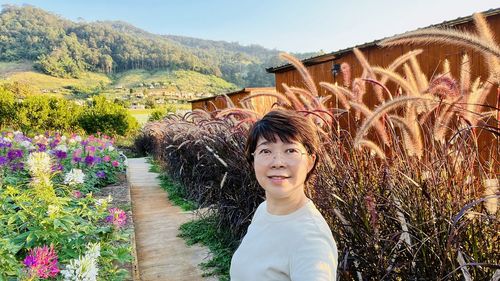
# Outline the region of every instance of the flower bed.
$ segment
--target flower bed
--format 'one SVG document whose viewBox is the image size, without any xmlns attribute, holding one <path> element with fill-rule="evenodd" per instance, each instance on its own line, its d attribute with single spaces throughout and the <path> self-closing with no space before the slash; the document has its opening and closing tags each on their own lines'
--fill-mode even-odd
<svg viewBox="0 0 500 281">
<path fill-rule="evenodd" d="M 41 135 L 30 138 L 18 132 L 5 132 L 0 138 L 0 257 L 0 279 L 27 280 L 43 279 L 72 280 L 95 280 L 96 276 L 103 280 L 123 280 L 128 273 L 119 265 L 131 261 L 128 231 L 122 230 L 128 219 L 124 211 L 110 205 L 112 197 L 98 198 L 94 195 L 100 188 L 117 181 L 119 174 L 124 172 L 125 168 L 124 160 L 113 146 L 113 140 L 106 136 L 84 138 L 74 135 L 68 137 L 61 135 Z"/>
</svg>

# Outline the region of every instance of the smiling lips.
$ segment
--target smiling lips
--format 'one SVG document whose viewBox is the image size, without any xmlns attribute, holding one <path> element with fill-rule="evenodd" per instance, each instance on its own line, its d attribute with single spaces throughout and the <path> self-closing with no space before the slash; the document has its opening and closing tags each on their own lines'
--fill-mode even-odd
<svg viewBox="0 0 500 281">
<path fill-rule="evenodd" d="M 290 177 L 286 176 L 268 176 L 268 177 L 272 183 L 278 184 L 282 183 L 287 179 Z"/>
</svg>

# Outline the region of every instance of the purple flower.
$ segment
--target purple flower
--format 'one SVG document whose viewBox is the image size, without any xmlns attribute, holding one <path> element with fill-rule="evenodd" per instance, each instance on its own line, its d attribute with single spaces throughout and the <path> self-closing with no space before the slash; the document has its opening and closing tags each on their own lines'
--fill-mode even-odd
<svg viewBox="0 0 500 281">
<path fill-rule="evenodd" d="M 67 153 L 63 151 L 59 150 L 55 150 L 54 152 L 55 156 L 59 159 L 65 159 L 67 157 Z"/>
<path fill-rule="evenodd" d="M 106 173 L 103 171 L 98 171 L 96 174 L 97 178 L 104 178 L 106 177 Z"/>
<path fill-rule="evenodd" d="M 94 161 L 94 162 L 99 163 L 101 163 L 102 162 L 102 158 L 97 156 L 95 156 Z"/>
<path fill-rule="evenodd" d="M 43 152 L 47 150 L 47 149 L 46 145 L 41 143 L 37 143 L 38 148 L 39 146 L 38 150 L 39 152 Z"/>
<path fill-rule="evenodd" d="M 11 170 L 15 172 L 15 171 L 19 171 L 24 169 L 24 163 L 20 162 L 22 163 L 12 163 L 10 164 L 11 168 Z"/>
<path fill-rule="evenodd" d="M 54 140 L 54 141 L 50 143 L 50 146 L 52 149 L 56 147 L 60 142 L 60 141 L 61 140 L 58 139 Z"/>
<path fill-rule="evenodd" d="M 94 164 L 94 160 L 95 160 L 93 156 L 89 155 L 85 157 L 85 163 L 90 166 Z"/>
<path fill-rule="evenodd" d="M 25 258 L 24 262 L 25 266 L 30 267 L 35 265 L 36 263 L 36 258 L 33 256 L 29 255 Z"/>
<path fill-rule="evenodd" d="M 83 140 L 82 142 L 81 140 L 81 145 L 84 146 L 86 146 L 89 142 L 87 140 Z"/>
<path fill-rule="evenodd" d="M 62 164 L 58 164 L 53 166 L 52 167 L 51 169 L 53 172 L 58 171 L 63 171 L 64 169 L 63 165 Z"/>
<path fill-rule="evenodd" d="M 0 156 L 0 166 L 1 166 L 5 165 L 8 161 L 8 159 L 6 157 L 2 156 Z"/>
<path fill-rule="evenodd" d="M 80 157 L 74 157 L 72 158 L 73 162 L 77 163 L 80 162 L 81 162 L 82 158 Z"/>
<path fill-rule="evenodd" d="M 23 156 L 23 151 L 19 149 L 12 149 L 8 151 L 7 156 L 10 161 L 12 161 Z"/>
<path fill-rule="evenodd" d="M 58 262 L 58 258 L 57 254 L 54 249 L 53 245 L 51 245 L 50 248 L 46 246 L 41 247 L 37 247 L 30 250 L 28 255 L 24 261 L 24 265 L 29 268 L 30 277 L 46 278 L 55 277 L 59 273 Z"/>
<path fill-rule="evenodd" d="M 127 218 L 126 213 L 122 210 L 118 208 L 110 208 L 109 211 L 110 215 L 106 217 L 105 221 L 109 223 L 111 223 L 118 229 L 122 227 L 126 224 Z"/>
<path fill-rule="evenodd" d="M 5 139 L 0 139 L 0 148 L 11 147 L 12 144 L 10 142 L 3 140 Z"/>
</svg>

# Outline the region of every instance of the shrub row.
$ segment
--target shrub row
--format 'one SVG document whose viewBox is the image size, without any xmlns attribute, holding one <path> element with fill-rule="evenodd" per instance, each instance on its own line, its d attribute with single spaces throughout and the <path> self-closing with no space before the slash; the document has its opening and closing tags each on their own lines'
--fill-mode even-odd
<svg viewBox="0 0 500 281">
<path fill-rule="evenodd" d="M 0 128 L 4 128 L 8 127 L 15 130 L 20 130 L 26 133 L 31 133 L 43 131 L 61 131 L 84 132 L 88 134 L 94 134 L 98 132 L 110 135 L 128 135 L 136 131 L 139 126 L 137 122 L 124 107 L 110 102 L 103 97 L 95 97 L 85 105 L 81 106 L 73 102 L 63 98 L 51 97 L 43 95 L 30 95 L 23 99 L 16 99 L 16 95 L 4 87 L 0 87 Z"/>
</svg>

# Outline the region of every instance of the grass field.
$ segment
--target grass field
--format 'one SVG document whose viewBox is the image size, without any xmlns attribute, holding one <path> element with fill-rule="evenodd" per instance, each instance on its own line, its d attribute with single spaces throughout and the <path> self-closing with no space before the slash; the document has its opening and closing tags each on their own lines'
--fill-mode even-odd
<svg viewBox="0 0 500 281">
<path fill-rule="evenodd" d="M 158 83 L 162 82 L 166 92 L 199 92 L 218 93 L 227 92 L 236 89 L 237 86 L 213 75 L 209 75 L 203 74 L 193 71 L 178 70 L 174 71 L 158 71 L 136 70 L 130 70 L 114 75 L 113 78 L 115 86 L 120 86 L 124 88 L 130 88 L 137 87 L 141 83 Z"/>
<path fill-rule="evenodd" d="M 88 72 L 82 75 L 82 77 L 78 79 L 74 78 L 61 78 L 55 77 L 32 71 L 26 71 L 22 72 L 17 72 L 10 75 L 0 81 L 0 82 L 18 82 L 28 84 L 36 90 L 41 91 L 45 90 L 52 91 L 65 92 L 64 87 L 72 86 L 90 88 L 102 85 L 106 86 L 111 84 L 111 80 L 105 74 Z"/>
<path fill-rule="evenodd" d="M 139 123 L 142 126 L 146 123 L 151 113 L 154 109 L 130 109 L 128 110 L 131 114 Z"/>
<path fill-rule="evenodd" d="M 128 109 L 128 110 L 131 114 L 139 123 L 142 127 L 148 121 L 149 117 L 151 114 L 155 109 Z M 175 108 L 176 112 L 182 111 L 191 110 L 191 105 L 189 104 L 169 104 L 168 107 L 172 106 Z"/>
<path fill-rule="evenodd" d="M 29 71 L 33 71 L 33 63 L 30 61 L 10 62 L 4 62 L 0 61 L 0 79 L 4 79 L 14 73 L 21 72 Z"/>
</svg>

